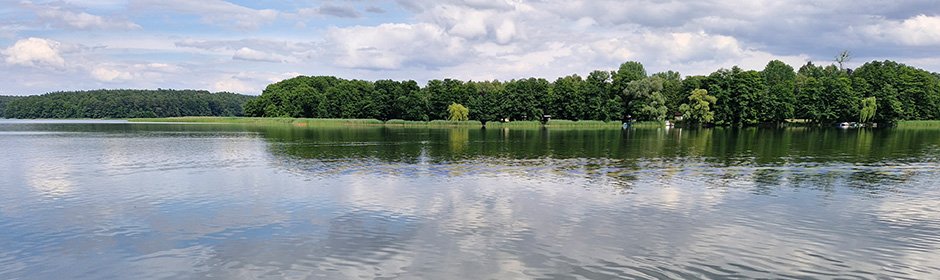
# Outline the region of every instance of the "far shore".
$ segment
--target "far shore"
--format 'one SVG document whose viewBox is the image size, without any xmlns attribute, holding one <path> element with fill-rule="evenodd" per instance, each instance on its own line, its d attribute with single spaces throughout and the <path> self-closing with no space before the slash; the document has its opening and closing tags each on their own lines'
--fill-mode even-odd
<svg viewBox="0 0 940 280">
<path fill-rule="evenodd" d="M 193 117 L 144 118 L 126 119 L 130 122 L 151 122 L 168 123 L 172 122 L 185 123 L 216 123 L 266 125 L 290 125 L 299 127 L 362 126 L 409 127 L 484 127 L 482 122 L 473 120 L 469 121 L 448 121 L 444 120 L 424 121 L 391 120 L 385 121 L 373 119 L 327 119 L 305 118 L 278 118 L 256 117 L 207 117 L 195 116 Z M 585 120 L 580 121 L 562 120 L 551 120 L 544 124 L 538 121 L 514 121 L 506 122 L 492 121 L 486 123 L 485 128 L 581 128 L 608 129 L 620 129 L 624 123 L 617 121 L 610 122 Z M 913 121 L 899 121 L 895 127 L 902 128 L 940 128 L 940 120 L 915 120 Z M 653 121 L 633 122 L 631 127 L 644 128 L 650 128 L 665 127 L 665 122 Z M 799 122 L 793 122 L 788 125 L 802 126 L 806 124 Z"/>
<path fill-rule="evenodd" d="M 282 124 L 300 127 L 371 126 L 400 127 L 459 127 L 514 128 L 583 128 L 606 129 L 620 129 L 624 123 L 617 121 L 589 121 L 551 120 L 544 124 L 538 121 L 514 121 L 506 122 L 490 121 L 484 126 L 482 122 L 474 120 L 468 121 L 448 121 L 444 120 L 424 121 L 391 120 L 385 121 L 373 119 L 325 119 L 303 118 L 276 118 L 254 117 L 173 117 L 169 118 L 141 118 L 127 119 L 131 122 L 168 122 L 191 123 L 223 123 L 238 124 L 271 125 Z M 638 122 L 633 124 L 634 126 L 651 127 L 662 127 L 665 123 L 653 121 L 654 122 Z"/>
</svg>

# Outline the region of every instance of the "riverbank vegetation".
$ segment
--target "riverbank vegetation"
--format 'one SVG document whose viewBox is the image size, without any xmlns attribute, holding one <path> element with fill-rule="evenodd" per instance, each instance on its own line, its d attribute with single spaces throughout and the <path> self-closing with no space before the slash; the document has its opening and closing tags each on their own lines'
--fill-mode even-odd
<svg viewBox="0 0 940 280">
<path fill-rule="evenodd" d="M 379 126 L 402 127 L 471 127 L 476 128 L 483 127 L 483 123 L 477 120 L 455 121 L 448 120 L 414 121 L 397 119 L 385 121 L 373 119 L 338 119 L 255 117 L 171 117 L 167 118 L 131 118 L 131 122 L 191 123 L 210 123 L 233 124 L 262 125 L 291 125 L 301 127 L 331 127 L 354 126 Z M 487 128 L 540 128 L 544 127 L 555 128 L 621 128 L 622 122 L 551 120 L 543 125 L 540 121 L 532 121 L 491 122 L 486 125 Z M 639 122 L 635 124 L 644 127 L 663 127 L 663 122 Z"/>
<path fill-rule="evenodd" d="M 635 62 L 624 63 L 615 71 L 594 70 L 585 77 L 571 75 L 551 81 L 541 78 L 531 78 L 506 81 L 464 81 L 453 79 L 431 80 L 422 88 L 414 81 L 377 81 L 349 80 L 328 76 L 301 76 L 269 85 L 258 98 L 245 103 L 245 115 L 259 117 L 392 119 L 423 122 L 452 119 L 455 105 L 468 110 L 466 118 L 486 124 L 496 121 L 539 121 L 545 115 L 574 121 L 585 120 L 616 121 L 663 121 L 675 118 L 706 125 L 753 125 L 765 123 L 782 123 L 789 119 L 801 119 L 816 124 L 859 121 L 891 124 L 901 120 L 921 120 L 940 119 L 940 75 L 890 61 L 869 62 L 854 70 L 833 65 L 818 66 L 810 62 L 797 69 L 774 59 L 761 71 L 738 68 L 721 69 L 706 76 L 682 77 L 678 72 L 670 71 L 648 75 L 642 64 Z"/>
<path fill-rule="evenodd" d="M 940 128 L 940 120 L 921 120 L 919 121 L 901 121 L 897 123 L 897 127 L 902 128 Z"/>
<path fill-rule="evenodd" d="M 384 80 L 374 81 L 348 80 L 330 76 L 300 76 L 271 84 L 257 97 L 227 93 L 185 90 L 105 90 L 51 93 L 38 96 L 16 97 L 0 97 L 0 112 L 7 118 L 152 118 L 187 116 L 240 116 L 280 118 L 330 119 L 322 123 L 345 123 L 336 119 L 370 119 L 382 124 L 413 125 L 457 125 L 461 122 L 472 121 L 488 126 L 518 127 L 537 126 L 550 119 L 546 126 L 592 126 L 588 121 L 598 121 L 597 126 L 619 126 L 620 121 L 678 121 L 693 125 L 724 126 L 741 126 L 782 123 L 800 119 L 802 125 L 828 125 L 841 122 L 869 122 L 888 125 L 907 120 L 940 120 L 940 75 L 891 61 L 872 61 L 852 70 L 835 65 L 819 66 L 809 62 L 797 69 L 775 59 L 759 71 L 738 68 L 720 69 L 708 75 L 684 77 L 674 70 L 649 75 L 640 62 L 625 62 L 615 71 L 596 70 L 583 77 L 576 74 L 555 79 L 531 78 L 502 81 L 464 81 L 453 79 L 431 80 L 423 87 L 413 80 L 402 81 Z"/>
<path fill-rule="evenodd" d="M 58 92 L 41 95 L 12 98 L 5 103 L 2 116 L 10 118 L 149 118 L 189 116 L 243 116 L 243 106 L 252 96 L 221 92 L 213 93 L 206 91 L 184 90 L 161 90 L 103 90 L 68 92 Z M 0 97 L 0 104 L 4 103 Z"/>
</svg>

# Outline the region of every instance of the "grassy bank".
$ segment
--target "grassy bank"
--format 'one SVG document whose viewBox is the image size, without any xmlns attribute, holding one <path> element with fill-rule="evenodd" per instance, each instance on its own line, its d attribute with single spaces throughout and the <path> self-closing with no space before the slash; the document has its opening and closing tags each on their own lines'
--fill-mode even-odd
<svg viewBox="0 0 940 280">
<path fill-rule="evenodd" d="M 897 128 L 936 128 L 940 129 L 940 120 L 918 120 L 916 121 L 901 121 L 897 123 Z"/>
<path fill-rule="evenodd" d="M 145 118 L 129 119 L 130 122 L 161 122 L 200 123 L 219 123 L 240 124 L 263 125 L 273 125 L 282 124 L 298 126 L 379 126 L 384 125 L 382 121 L 371 119 L 316 119 L 294 118 L 260 118 L 238 117 L 174 117 L 170 118 Z"/>
<path fill-rule="evenodd" d="M 291 125 L 305 127 L 328 126 L 378 126 L 401 127 L 481 127 L 484 125 L 479 121 L 450 121 L 438 120 L 425 122 L 421 121 L 391 120 L 384 122 L 373 119 L 317 119 L 295 118 L 263 118 L 241 117 L 175 117 L 173 118 L 144 118 L 130 119 L 131 122 L 168 122 L 191 123 L 219 123 L 261 125 Z M 609 129 L 620 128 L 622 123 L 618 121 L 607 122 L 599 121 L 585 121 L 551 120 L 544 126 L 548 128 L 582 128 Z M 540 121 L 513 121 L 511 122 L 487 122 L 486 128 L 528 128 L 535 129 L 543 127 Z M 662 127 L 662 122 L 641 122 L 633 124 L 636 127 Z"/>
<path fill-rule="evenodd" d="M 399 120 L 389 120 L 384 123 L 385 126 L 404 127 L 481 127 L 482 123 L 478 121 L 451 121 L 439 120 L 424 122 L 426 121 L 415 121 Z"/>
</svg>

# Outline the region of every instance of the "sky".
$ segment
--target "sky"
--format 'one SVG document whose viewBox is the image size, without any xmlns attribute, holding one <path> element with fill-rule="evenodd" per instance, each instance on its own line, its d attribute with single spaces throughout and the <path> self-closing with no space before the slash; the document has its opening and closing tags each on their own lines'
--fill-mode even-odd
<svg viewBox="0 0 940 280">
<path fill-rule="evenodd" d="M 330 75 L 348 79 L 385 79 L 426 81 L 432 79 L 454 78 L 464 80 L 507 80 L 531 77 L 555 78 L 575 74 L 583 76 L 594 70 L 613 70 L 626 61 L 641 61 L 650 73 L 673 70 L 685 75 L 701 75 L 732 66 L 758 70 L 775 58 L 797 68 L 808 61 L 829 65 L 841 50 L 849 50 L 853 58 L 846 66 L 855 67 L 872 60 L 893 60 L 935 72 L 940 71 L 940 5 L 934 0 L 707 0 L 689 1 L 667 0 L 460 0 L 237 1 L 211 0 L 0 0 L 0 95 L 30 95 L 54 91 L 111 88 L 163 88 L 226 91 L 257 95 L 270 83 L 299 75 Z"/>
</svg>

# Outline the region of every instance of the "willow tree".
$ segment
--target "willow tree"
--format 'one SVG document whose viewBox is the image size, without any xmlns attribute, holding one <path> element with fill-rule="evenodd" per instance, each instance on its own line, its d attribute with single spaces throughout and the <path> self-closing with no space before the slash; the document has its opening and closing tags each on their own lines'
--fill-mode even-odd
<svg viewBox="0 0 940 280">
<path fill-rule="evenodd" d="M 861 100 L 861 105 L 859 121 L 865 123 L 873 119 L 875 115 L 877 108 L 877 102 L 876 97 L 869 97 Z"/>
<path fill-rule="evenodd" d="M 469 109 L 462 105 L 457 103 L 453 103 L 447 107 L 449 114 L 448 120 L 453 121 L 467 121 L 469 114 Z"/>
</svg>

